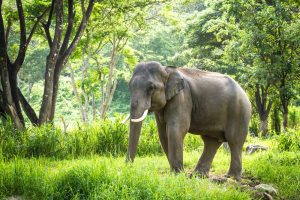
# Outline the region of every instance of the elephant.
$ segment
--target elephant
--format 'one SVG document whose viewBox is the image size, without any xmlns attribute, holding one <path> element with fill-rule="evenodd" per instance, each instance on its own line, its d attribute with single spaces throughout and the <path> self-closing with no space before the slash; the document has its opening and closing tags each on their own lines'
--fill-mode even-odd
<svg viewBox="0 0 300 200">
<path fill-rule="evenodd" d="M 189 133 L 201 136 L 204 143 L 204 148 L 201 156 L 192 174 L 198 175 L 202 177 L 209 177 L 209 171 L 214 157 L 218 149 L 223 142 L 228 142 L 231 154 L 231 160 L 229 169 L 227 175 L 236 179 L 240 179 L 242 170 L 242 148 L 246 138 L 251 114 L 251 104 L 245 92 L 237 82 L 228 76 L 215 72 L 203 71 L 198 69 L 188 68 L 179 68 L 172 66 L 164 66 L 158 62 L 152 61 L 140 63 L 136 65 L 129 83 L 129 87 L 131 99 L 130 106 L 130 113 L 128 119 L 130 119 L 130 128 L 128 149 L 126 159 L 127 163 L 134 161 L 143 121 L 149 112 L 154 113 L 157 125 L 160 142 L 170 165 L 171 171 L 179 172 L 183 170 L 183 143 L 185 135 Z"/>
</svg>

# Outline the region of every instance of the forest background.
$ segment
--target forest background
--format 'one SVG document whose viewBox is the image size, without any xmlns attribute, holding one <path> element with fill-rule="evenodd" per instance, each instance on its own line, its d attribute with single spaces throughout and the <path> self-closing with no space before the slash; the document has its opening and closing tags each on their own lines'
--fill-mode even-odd
<svg viewBox="0 0 300 200">
<path fill-rule="evenodd" d="M 246 91 L 250 99 L 253 109 L 249 132 L 253 138 L 248 140 L 268 145 L 275 148 L 275 157 L 282 151 L 287 151 L 287 165 L 296 168 L 300 162 L 300 42 L 300 3 L 296 0 L 249 0 L 245 1 L 237 0 L 97 0 L 70 0 L 66 1 L 50 0 L 0 0 L 0 74 L 1 156 L 4 167 L 18 161 L 9 161 L 16 156 L 22 158 L 35 157 L 76 158 L 93 154 L 101 154 L 119 156 L 125 154 L 129 127 L 120 124 L 121 119 L 129 112 L 130 102 L 128 83 L 135 65 L 140 62 L 153 60 L 168 65 L 220 72 L 233 77 Z M 141 142 L 140 155 L 162 154 L 158 141 L 153 116 L 149 116 L 144 131 L 144 138 Z M 283 196 L 293 198 L 300 194 L 299 189 L 293 188 L 289 190 L 285 188 L 294 176 L 290 175 L 281 190 Z M 189 136 L 185 150 L 192 150 L 202 146 L 201 142 Z M 10 190 L 3 184 L 1 191 L 4 195 L 24 194 L 23 190 Z M 291 187 L 300 183 L 296 177 Z M 277 182 L 270 177 L 270 182 Z M 27 193 L 31 198 L 34 193 Z M 257 159 L 267 158 L 258 156 Z M 284 168 L 284 172 L 291 169 Z"/>
</svg>

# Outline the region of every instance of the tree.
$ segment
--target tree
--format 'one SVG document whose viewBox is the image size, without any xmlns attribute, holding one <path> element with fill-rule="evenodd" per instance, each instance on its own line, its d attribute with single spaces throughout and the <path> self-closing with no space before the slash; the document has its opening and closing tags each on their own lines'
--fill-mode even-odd
<svg viewBox="0 0 300 200">
<path fill-rule="evenodd" d="M 271 107 L 272 99 L 270 99 L 268 104 L 262 102 L 267 101 L 268 94 L 272 88 L 278 89 L 283 115 L 283 126 L 286 130 L 288 119 L 288 107 L 293 96 L 296 78 L 299 73 L 299 42 L 296 38 L 299 33 L 299 4 L 294 1 L 283 2 L 279 1 L 254 1 L 247 4 L 237 4 L 236 2 L 232 5 L 228 16 L 234 17 L 235 21 L 239 24 L 239 36 L 240 40 L 235 40 L 236 43 L 229 47 L 239 46 L 240 53 L 238 57 L 244 57 L 244 63 L 251 63 L 253 75 L 256 76 L 255 96 L 257 100 L 256 106 L 257 110 L 260 115 L 261 120 L 267 120 Z M 277 92 L 273 90 L 273 98 L 276 96 Z M 227 47 L 227 51 L 233 51 Z M 262 130 L 263 134 L 266 132 Z"/>
<path fill-rule="evenodd" d="M 91 17 L 91 22 L 86 30 L 80 45 L 81 48 L 77 50 L 73 57 L 74 58 L 74 62 L 80 64 L 80 70 L 76 69 L 77 73 L 81 73 L 81 79 L 79 82 L 80 90 L 75 81 L 73 81 L 74 94 L 79 95 L 76 97 L 82 114 L 82 120 L 87 122 L 88 113 L 90 100 L 92 100 L 92 108 L 94 119 L 96 114 L 96 98 L 100 97 L 98 105 L 100 105 L 99 113 L 101 118 L 105 118 L 106 116 L 116 89 L 118 73 L 118 70 L 125 70 L 123 66 L 127 64 L 120 59 L 127 56 L 124 49 L 130 49 L 127 43 L 134 33 L 144 26 L 145 11 L 154 4 L 158 3 L 159 1 L 148 0 L 148 1 L 135 0 L 125 1 L 120 0 L 113 2 L 110 1 L 95 7 L 95 11 Z M 98 80 L 95 79 L 95 73 L 98 78 Z M 95 89 L 94 86 L 99 87 L 99 89 Z"/>
<path fill-rule="evenodd" d="M 28 36 L 27 35 L 26 25 L 23 8 L 22 1 L 20 0 L 16 0 L 17 14 L 17 20 L 15 20 L 13 10 L 10 16 L 2 6 L 2 0 L 0 0 L 0 61 L 1 83 L 1 99 L 2 103 L 1 110 L 11 117 L 17 129 L 23 129 L 25 125 L 24 119 L 22 114 L 20 105 L 19 101 L 25 99 L 19 89 L 17 79 L 17 75 L 24 61 L 27 49 L 33 35 L 40 21 L 46 13 L 47 9 L 44 10 L 43 13 L 38 16 L 37 19 L 31 29 Z M 9 57 L 8 46 L 10 34 L 10 31 L 12 27 L 12 21 L 16 21 L 19 20 L 19 26 L 20 30 L 18 51 L 14 57 L 14 58 Z M 31 108 L 24 106 L 24 111 L 28 113 L 32 112 Z M 7 18 L 7 24 L 5 29 L 4 22 L 4 17 Z M 34 123 L 38 120 L 35 118 L 30 118 Z"/>
<path fill-rule="evenodd" d="M 300 68 L 299 70 L 300 62 L 300 21 L 299 19 L 300 15 L 299 13 L 300 5 L 297 1 L 282 2 L 278 1 L 274 1 L 271 6 L 274 10 L 274 23 L 274 28 L 272 33 L 277 41 L 276 52 L 274 52 L 275 56 L 274 63 L 275 73 L 274 71 L 275 76 L 278 80 L 276 86 L 279 91 L 279 99 L 280 99 L 283 117 L 283 128 L 287 130 L 288 124 L 289 105 L 292 99 L 295 98 L 296 91 L 295 91 L 297 82 L 299 82 L 299 79 L 297 80 L 300 74 Z"/>
<path fill-rule="evenodd" d="M 68 0 L 68 6 L 66 30 L 63 35 L 64 17 L 64 10 L 63 1 L 57 1 L 53 0 L 51 6 L 50 12 L 47 21 L 42 24 L 43 28 L 45 32 L 50 50 L 49 54 L 47 57 L 45 79 L 45 84 L 43 98 L 39 116 L 39 124 L 42 124 L 46 122 L 52 122 L 54 118 L 57 96 L 59 84 L 59 80 L 60 74 L 62 70 L 67 62 L 70 55 L 77 45 L 86 27 L 94 5 L 94 0 L 90 0 L 86 10 L 84 0 L 80 0 L 81 6 L 82 18 L 76 28 L 75 20 L 74 0 Z M 52 20 L 55 17 L 56 22 L 53 40 L 50 33 L 50 27 Z M 75 36 L 71 39 L 73 33 Z M 55 10 L 55 16 L 53 13 Z"/>
<path fill-rule="evenodd" d="M 22 2 L 21 0 L 16 0 L 18 14 L 18 18 L 20 22 L 20 40 L 19 51 L 16 60 L 12 63 L 8 57 L 7 48 L 7 40 L 11 26 L 11 23 L 7 22 L 7 29 L 6 33 L 3 22 L 2 11 L 1 14 L 1 42 L 3 45 L 1 51 L 1 55 L 3 63 L 1 66 L 1 79 L 3 91 L 2 97 L 4 104 L 4 110 L 12 117 L 16 127 L 20 129 L 24 127 L 24 118 L 23 118 L 19 102 L 21 102 L 25 112 L 33 124 L 41 124 L 52 121 L 54 117 L 56 100 L 57 96 L 59 79 L 60 74 L 73 50 L 75 49 L 86 27 L 94 5 L 94 0 L 89 0 L 87 7 L 87 9 L 84 0 L 80 0 L 80 8 L 82 16 L 81 21 L 76 17 L 75 12 L 76 6 L 73 0 L 68 0 L 67 8 L 69 12 L 63 12 L 65 7 L 62 1 L 53 0 L 48 7 L 49 1 L 41 2 L 34 1 L 35 8 L 28 6 L 28 10 L 32 9 L 32 14 L 44 9 L 44 11 L 37 19 L 28 37 L 26 37 L 26 28 Z M 41 108 L 38 118 L 36 114 L 18 87 L 17 79 L 17 75 L 24 61 L 27 48 L 35 30 L 40 22 L 41 22 L 50 50 L 46 62 L 46 67 L 44 93 Z M 52 37 L 52 22 L 55 21 L 54 32 Z M 64 21 L 65 13 L 67 16 L 67 21 L 65 24 Z M 47 19 L 45 22 L 44 17 L 48 13 Z"/>
<path fill-rule="evenodd" d="M 291 35 L 295 36 L 298 32 L 299 6 L 295 1 L 289 1 L 285 3 L 278 1 L 248 1 L 247 3 L 237 0 L 215 2 L 213 1 L 207 1 L 207 8 L 199 13 L 197 21 L 191 26 L 191 32 L 190 45 L 201 55 L 200 59 L 209 62 L 203 62 L 201 68 L 206 68 L 232 74 L 241 82 L 248 91 L 254 97 L 253 104 L 260 118 L 260 128 L 262 135 L 266 135 L 268 128 L 268 120 L 272 105 L 278 89 L 284 115 L 284 127 L 286 127 L 288 112 L 287 108 L 291 98 L 294 84 L 286 84 L 288 79 L 296 80 L 295 77 L 299 63 L 299 56 L 295 53 L 299 51 L 298 42 L 292 40 Z M 211 65 L 211 67 L 204 66 Z"/>
</svg>

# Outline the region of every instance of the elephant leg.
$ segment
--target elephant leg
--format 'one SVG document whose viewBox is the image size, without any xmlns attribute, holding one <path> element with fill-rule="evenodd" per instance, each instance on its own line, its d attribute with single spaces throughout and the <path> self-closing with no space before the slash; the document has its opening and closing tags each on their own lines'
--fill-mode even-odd
<svg viewBox="0 0 300 200">
<path fill-rule="evenodd" d="M 244 125 L 243 127 L 243 122 L 233 122 L 232 124 L 225 133 L 225 136 L 228 142 L 228 144 L 230 148 L 231 156 L 231 160 L 229 170 L 227 174 L 227 175 L 236 179 L 239 180 L 241 176 L 242 170 L 242 150 L 244 142 L 245 142 L 248 129 L 248 126 Z"/>
<path fill-rule="evenodd" d="M 166 124 L 162 117 L 158 114 L 155 114 L 156 120 L 159 136 L 160 141 L 163 149 L 168 159 L 168 140 L 166 130 Z"/>
<path fill-rule="evenodd" d="M 180 127 L 176 126 L 178 125 L 171 124 L 167 124 L 167 128 L 168 146 L 168 159 L 170 164 L 171 170 L 172 171 L 179 172 L 183 170 L 183 141 L 185 133 L 180 130 Z"/>
<path fill-rule="evenodd" d="M 205 136 L 201 136 L 204 142 L 204 149 L 202 154 L 194 170 L 193 174 L 199 174 L 200 176 L 207 177 L 209 176 L 209 171 L 214 157 L 218 149 L 222 143 L 223 142 L 220 142 L 216 139 L 211 137 Z"/>
<path fill-rule="evenodd" d="M 228 176 L 234 177 L 235 179 L 239 180 L 241 176 L 242 168 L 242 151 L 243 143 L 238 143 L 228 142 L 230 148 L 231 154 L 231 160 L 230 167 L 228 172 Z"/>
</svg>

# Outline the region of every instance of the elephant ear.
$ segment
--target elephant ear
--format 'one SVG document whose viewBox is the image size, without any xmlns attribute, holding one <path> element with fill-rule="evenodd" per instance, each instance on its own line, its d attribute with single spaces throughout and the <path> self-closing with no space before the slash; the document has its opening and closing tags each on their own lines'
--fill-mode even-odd
<svg viewBox="0 0 300 200">
<path fill-rule="evenodd" d="M 179 74 L 177 70 L 172 69 L 169 74 L 168 79 L 166 85 L 166 99 L 169 100 L 172 98 L 181 91 L 184 87 L 184 81 L 183 77 Z"/>
</svg>

